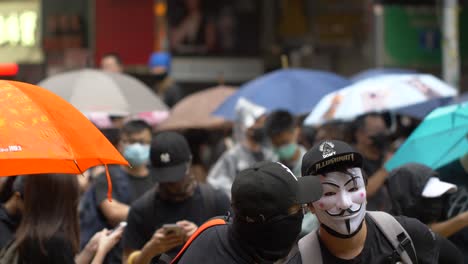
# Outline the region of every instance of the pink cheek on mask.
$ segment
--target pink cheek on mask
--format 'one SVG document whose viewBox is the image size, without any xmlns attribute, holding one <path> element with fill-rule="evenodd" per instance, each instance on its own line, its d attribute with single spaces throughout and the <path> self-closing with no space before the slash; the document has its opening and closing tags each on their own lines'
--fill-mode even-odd
<svg viewBox="0 0 468 264">
<path fill-rule="evenodd" d="M 365 196 L 365 194 L 361 192 L 360 195 L 361 198 L 364 198 Z"/>
<path fill-rule="evenodd" d="M 322 210 L 324 208 L 324 204 L 323 203 L 319 203 L 319 206 Z"/>
</svg>

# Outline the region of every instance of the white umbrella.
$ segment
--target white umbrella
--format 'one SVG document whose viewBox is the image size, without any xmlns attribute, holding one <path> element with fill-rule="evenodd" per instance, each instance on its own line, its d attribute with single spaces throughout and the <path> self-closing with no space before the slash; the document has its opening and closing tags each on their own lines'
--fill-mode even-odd
<svg viewBox="0 0 468 264">
<path fill-rule="evenodd" d="M 457 91 L 453 88 L 437 78 L 431 75 L 425 74 L 390 74 L 361 81 L 334 92 L 328 94 L 324 97 L 321 100 L 307 117 L 303 123 L 307 125 L 316 125 L 321 124 L 327 121 L 339 119 L 344 120 L 352 119 L 362 114 L 369 112 L 390 110 L 423 102 L 431 99 L 451 96 L 455 96 Z"/>
<path fill-rule="evenodd" d="M 160 98 L 155 94 L 143 83 L 137 79 L 128 75 L 117 73 L 111 73 L 98 70 L 87 69 L 72 71 L 60 74 L 54 75 L 40 82 L 38 85 L 47 89 L 57 94 L 73 105 L 83 113 L 88 115 L 91 113 L 104 113 L 116 115 L 125 115 L 156 111 L 166 111 L 169 109 Z"/>
</svg>

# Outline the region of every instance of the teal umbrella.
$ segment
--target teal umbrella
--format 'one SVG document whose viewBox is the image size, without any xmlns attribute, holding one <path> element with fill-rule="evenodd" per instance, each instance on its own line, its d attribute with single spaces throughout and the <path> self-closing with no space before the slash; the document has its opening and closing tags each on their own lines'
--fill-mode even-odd
<svg viewBox="0 0 468 264">
<path fill-rule="evenodd" d="M 431 112 L 415 130 L 393 156 L 385 165 L 386 169 L 389 171 L 406 163 L 415 162 L 424 164 L 434 169 L 438 168 L 462 156 L 468 152 L 468 142 L 467 138 L 468 128 L 468 103 L 459 104 L 438 108 Z"/>
</svg>

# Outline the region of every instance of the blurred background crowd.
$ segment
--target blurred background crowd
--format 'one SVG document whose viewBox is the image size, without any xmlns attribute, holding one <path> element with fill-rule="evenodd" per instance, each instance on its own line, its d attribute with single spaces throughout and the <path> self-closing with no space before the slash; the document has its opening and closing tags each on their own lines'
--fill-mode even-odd
<svg viewBox="0 0 468 264">
<path fill-rule="evenodd" d="M 61 231 L 80 232 L 81 240 L 71 235 L 74 253 L 93 247 L 92 253 L 104 252 L 108 263 L 119 263 L 135 250 L 150 246 L 156 252 L 175 252 L 183 241 L 165 242 L 166 247 L 160 249 L 154 229 L 177 221 L 189 234 L 208 218 L 228 212 L 231 184 L 238 173 L 259 160 L 280 161 L 299 177 L 303 153 L 322 140 L 337 139 L 351 143 L 364 157 L 364 171 L 368 176 L 368 208 L 417 218 L 441 235 L 449 238 L 468 256 L 468 117 L 467 94 L 468 22 L 467 1 L 381 0 L 324 1 L 318 0 L 239 0 L 235 1 L 189 0 L 10 0 L 0 2 L 0 78 L 34 83 L 55 93 L 73 105 L 92 121 L 129 162 L 132 167 L 108 166 L 113 185 L 113 203 L 107 200 L 108 184 L 104 166 L 93 167 L 77 177 L 77 183 L 62 183 L 52 176 L 42 182 L 30 183 L 22 177 L 0 177 L 0 220 L 8 227 L 0 232 L 0 248 L 8 244 L 22 218 L 37 218 L 39 222 L 22 224 L 18 234 L 24 238 L 28 229 L 43 225 L 40 213 L 24 206 L 23 192 L 53 182 L 59 186 L 77 185 L 79 192 L 75 204 L 63 204 L 60 211 L 69 206 L 78 210 L 79 216 Z M 165 214 L 146 227 L 144 219 L 150 192 L 160 192 L 163 201 L 176 203 L 190 198 L 191 202 L 180 207 L 163 205 Z M 112 229 L 125 220 L 133 225 L 108 242 L 96 233 L 103 228 Z M 317 220 L 309 213 L 303 221 L 302 236 L 317 226 Z M 214 203 L 201 212 L 193 209 L 202 197 L 208 197 Z M 190 167 L 168 172 L 163 169 L 186 163 Z M 38 195 L 37 201 L 56 198 Z M 63 190 L 64 197 L 74 192 Z M 79 222 L 79 230 L 70 226 Z M 44 218 L 59 217 L 52 213 Z"/>
</svg>

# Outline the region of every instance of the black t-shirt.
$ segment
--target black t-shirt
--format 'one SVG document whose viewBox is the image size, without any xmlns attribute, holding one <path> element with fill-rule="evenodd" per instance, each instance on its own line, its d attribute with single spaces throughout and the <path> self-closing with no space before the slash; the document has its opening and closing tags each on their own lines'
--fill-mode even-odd
<svg viewBox="0 0 468 264">
<path fill-rule="evenodd" d="M 366 216 L 367 231 L 367 235 L 364 247 L 360 254 L 353 259 L 349 260 L 346 260 L 335 257 L 325 246 L 319 238 L 322 255 L 323 264 L 331 263 L 335 264 L 350 264 L 361 263 L 384 264 L 389 263 L 386 257 L 391 256 L 394 249 L 383 233 L 378 228 L 375 223 Z M 402 216 L 395 217 L 395 218 L 407 232 L 411 238 L 416 251 L 418 262 L 420 264 L 438 263 L 439 253 L 439 247 L 434 233 L 425 225 L 415 219 Z M 302 263 L 300 252 L 298 252 L 286 263 L 291 264 L 297 264 Z"/>
<path fill-rule="evenodd" d="M 16 229 L 19 224 L 19 219 L 13 219 L 7 212 L 4 206 L 0 204 L 0 249 L 8 245 L 8 243 L 12 240 Z"/>
<path fill-rule="evenodd" d="M 66 240 L 64 234 L 57 234 L 43 243 L 46 254 L 42 251 L 40 246 L 37 240 L 29 240 L 25 242 L 25 254 L 22 254 L 20 263 L 24 263 L 45 264 L 75 264 L 74 255 L 70 241 Z"/>
<path fill-rule="evenodd" d="M 116 170 L 118 169 L 122 175 L 126 176 L 127 180 L 124 184 L 128 184 L 128 188 L 129 192 L 128 195 L 129 201 L 128 205 L 140 197 L 147 191 L 153 187 L 156 182 L 154 177 L 154 173 L 150 170 L 150 174 L 145 177 L 137 177 L 127 173 L 121 167 L 116 168 Z M 108 185 L 107 180 L 106 173 L 101 173 L 96 179 L 95 183 L 96 197 L 96 201 L 98 205 L 103 201 L 107 199 Z M 117 200 L 122 203 L 124 203 L 124 201 L 119 200 L 119 196 L 116 191 L 115 185 L 112 193 L 113 198 Z M 115 181 L 119 180 L 111 173 L 110 174 L 113 184 L 116 185 Z"/>
<path fill-rule="evenodd" d="M 191 244 L 184 253 L 178 263 L 179 264 L 184 264 L 201 263 L 206 264 L 231 263 L 248 264 L 255 263 L 251 255 L 249 255 L 246 251 L 242 249 L 242 244 L 229 234 L 230 224 L 222 225 L 211 227 L 201 233 Z"/>
<path fill-rule="evenodd" d="M 211 187 L 206 187 L 211 189 L 212 196 L 214 200 L 211 210 L 208 210 L 201 193 L 200 186 L 197 186 L 193 196 L 181 202 L 173 202 L 161 200 L 156 188 L 148 192 L 132 204 L 127 221 L 128 225 L 125 229 L 123 237 L 123 244 L 125 248 L 140 250 L 151 238 L 156 230 L 162 227 L 163 224 L 170 224 L 182 220 L 187 220 L 194 223 L 199 226 L 209 219 L 216 216 L 224 215 L 229 211 L 230 205 L 229 197 L 221 191 L 216 190 Z M 181 246 L 166 253 L 173 258 L 181 248 Z"/>
</svg>

